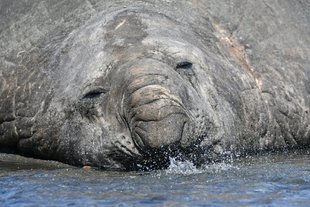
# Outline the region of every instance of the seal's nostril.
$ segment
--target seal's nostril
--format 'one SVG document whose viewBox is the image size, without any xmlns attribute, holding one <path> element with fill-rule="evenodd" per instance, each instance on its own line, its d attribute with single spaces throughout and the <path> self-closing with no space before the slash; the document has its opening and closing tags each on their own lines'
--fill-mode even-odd
<svg viewBox="0 0 310 207">
<path fill-rule="evenodd" d="M 187 61 L 183 61 L 178 63 L 177 62 L 176 69 L 191 69 L 193 64 L 191 62 Z"/>
</svg>

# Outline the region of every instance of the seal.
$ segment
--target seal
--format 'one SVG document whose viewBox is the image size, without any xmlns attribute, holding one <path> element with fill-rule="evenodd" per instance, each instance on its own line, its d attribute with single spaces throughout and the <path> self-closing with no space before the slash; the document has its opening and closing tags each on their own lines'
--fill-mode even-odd
<svg viewBox="0 0 310 207">
<path fill-rule="evenodd" d="M 189 160 L 198 165 L 225 157 L 264 150 L 277 150 L 310 146 L 309 110 L 310 100 L 308 60 L 309 52 L 306 47 L 309 43 L 307 27 L 302 27 L 302 23 L 309 23 L 303 17 L 303 2 L 297 3 L 295 9 L 301 12 L 294 18 L 285 15 L 293 12 L 288 5 L 268 5 L 253 1 L 250 7 L 260 8 L 260 16 L 267 16 L 258 23 L 255 14 L 239 16 L 239 5 L 232 5 L 234 12 L 230 13 L 212 1 L 160 1 L 156 2 L 138 1 L 133 4 L 129 1 L 102 1 L 72 2 L 65 0 L 53 5 L 46 1 L 22 2 L 18 1 L 2 2 L 1 17 L 11 21 L 0 25 L 1 44 L 0 75 L 0 148 L 6 151 L 10 149 L 19 154 L 46 159 L 51 159 L 78 166 L 93 166 L 105 169 L 136 170 L 162 169 L 168 166 L 170 157 Z M 280 38 L 274 32 L 287 27 L 292 29 Z M 271 15 L 276 10 L 280 13 L 275 17 Z M 286 24 L 274 26 L 280 20 Z M 262 31 L 258 24 L 266 26 Z M 301 37 L 297 38 L 294 33 L 300 33 Z M 281 11 L 276 7 L 284 7 Z"/>
</svg>

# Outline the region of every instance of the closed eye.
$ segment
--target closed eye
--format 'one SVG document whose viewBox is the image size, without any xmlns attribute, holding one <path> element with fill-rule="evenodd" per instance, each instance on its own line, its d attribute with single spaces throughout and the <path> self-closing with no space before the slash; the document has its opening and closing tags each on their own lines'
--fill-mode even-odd
<svg viewBox="0 0 310 207">
<path fill-rule="evenodd" d="M 183 61 L 178 63 L 177 64 L 175 68 L 178 69 L 191 69 L 193 64 L 191 62 L 187 61 Z"/>
<path fill-rule="evenodd" d="M 102 88 L 95 88 L 97 89 L 93 89 L 85 93 L 85 96 L 84 94 L 83 99 L 95 99 L 100 97 L 101 95 L 106 93 L 108 91 Z"/>
</svg>

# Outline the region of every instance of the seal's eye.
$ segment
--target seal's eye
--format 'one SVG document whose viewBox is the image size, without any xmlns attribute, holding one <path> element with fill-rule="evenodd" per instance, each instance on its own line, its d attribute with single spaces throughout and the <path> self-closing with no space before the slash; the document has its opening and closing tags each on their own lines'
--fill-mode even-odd
<svg viewBox="0 0 310 207">
<path fill-rule="evenodd" d="M 108 91 L 102 88 L 96 88 L 94 89 L 93 89 L 85 93 L 85 96 L 84 94 L 83 99 L 95 99 L 100 97 L 101 95 L 106 93 Z"/>
<path fill-rule="evenodd" d="M 178 63 L 177 64 L 175 67 L 175 71 L 185 80 L 189 82 L 193 85 L 195 85 L 194 82 L 196 81 L 195 72 L 195 70 L 194 72 L 195 67 L 192 62 L 187 61 L 183 61 Z"/>
<path fill-rule="evenodd" d="M 191 62 L 187 61 L 183 61 L 178 63 L 177 62 L 176 69 L 191 69 L 193 64 Z"/>
</svg>

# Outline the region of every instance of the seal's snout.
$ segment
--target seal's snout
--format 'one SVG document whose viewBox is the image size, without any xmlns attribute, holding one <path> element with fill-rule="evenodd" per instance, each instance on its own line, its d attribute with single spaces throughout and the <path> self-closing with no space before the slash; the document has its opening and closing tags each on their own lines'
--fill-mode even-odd
<svg viewBox="0 0 310 207">
<path fill-rule="evenodd" d="M 171 145 L 177 143 L 181 143 L 182 137 L 188 134 L 187 124 L 189 120 L 185 110 L 180 100 L 175 96 L 170 93 L 168 89 L 160 85 L 152 84 L 140 88 L 132 93 L 129 99 L 129 124 L 133 139 L 139 148 L 146 149 L 155 149 Z"/>
<path fill-rule="evenodd" d="M 182 132 L 186 121 L 182 115 L 178 114 L 172 114 L 162 120 L 158 121 L 149 122 L 141 121 L 137 122 L 133 129 L 133 137 L 136 142 L 140 148 L 149 148 L 156 149 L 174 144 L 179 142 L 182 136 Z"/>
</svg>

